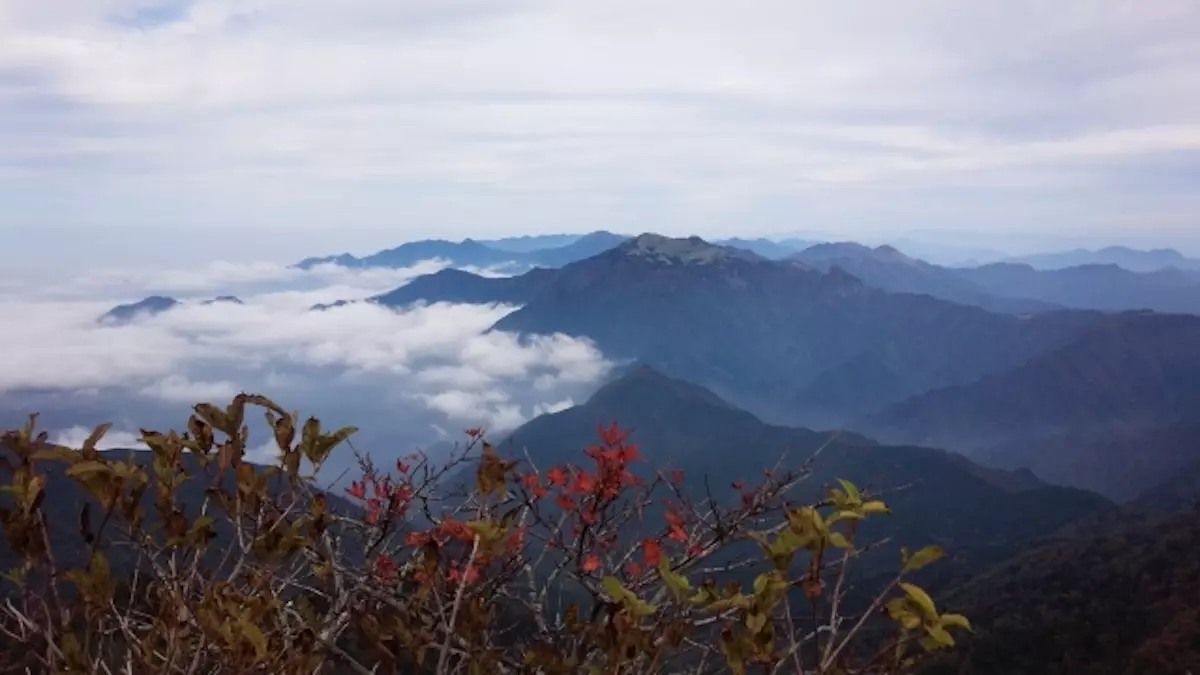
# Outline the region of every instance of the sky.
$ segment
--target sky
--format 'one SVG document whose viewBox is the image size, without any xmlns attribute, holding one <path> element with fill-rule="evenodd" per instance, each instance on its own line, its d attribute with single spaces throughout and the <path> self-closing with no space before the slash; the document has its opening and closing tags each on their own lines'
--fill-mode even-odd
<svg viewBox="0 0 1200 675">
<path fill-rule="evenodd" d="M 10 267 L 131 265 L 284 262 L 322 253 L 365 253 L 408 240 L 594 230 L 716 236 L 815 233 L 831 238 L 877 239 L 918 233 L 1016 252 L 1075 244 L 1173 245 L 1200 255 L 1200 2 L 1180 0 L 912 0 L 908 1 L 544 0 L 0 0 L 0 246 Z"/>
</svg>

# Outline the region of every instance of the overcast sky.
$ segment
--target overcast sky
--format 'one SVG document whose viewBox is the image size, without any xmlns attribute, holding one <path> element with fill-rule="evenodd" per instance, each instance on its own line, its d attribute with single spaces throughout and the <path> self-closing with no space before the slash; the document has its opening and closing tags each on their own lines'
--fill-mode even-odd
<svg viewBox="0 0 1200 675">
<path fill-rule="evenodd" d="M 33 263 L 151 259 L 169 245 L 176 260 L 291 260 L 306 254 L 373 250 L 409 239 L 597 229 L 713 235 L 819 232 L 854 238 L 930 229 L 1009 248 L 1069 240 L 1169 244 L 1200 251 L 1200 1 L 951 0 L 855 1 L 601 0 L 0 0 L 0 250 Z"/>
</svg>

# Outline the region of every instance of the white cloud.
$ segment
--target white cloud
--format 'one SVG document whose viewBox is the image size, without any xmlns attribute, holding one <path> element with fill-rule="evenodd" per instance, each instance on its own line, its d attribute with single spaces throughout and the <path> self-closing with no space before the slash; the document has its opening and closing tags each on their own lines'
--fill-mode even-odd
<svg viewBox="0 0 1200 675">
<path fill-rule="evenodd" d="M 144 387 L 138 392 L 142 395 L 169 402 L 190 404 L 200 402 L 209 402 L 219 405 L 224 405 L 239 393 L 238 388 L 230 381 L 194 381 L 182 375 L 171 375 Z"/>
<path fill-rule="evenodd" d="M 610 364 L 591 342 L 562 335 L 519 337 L 487 329 L 516 308 L 502 305 L 430 304 L 395 311 L 369 303 L 354 303 L 322 311 L 309 311 L 314 299 L 347 289 L 336 285 L 319 289 L 243 296 L 244 304 L 185 302 L 157 315 L 141 315 L 126 324 L 100 324 L 96 320 L 114 301 L 50 300 L 0 300 L 0 314 L 21 323 L 22 331 L 0 331 L 0 392 L 28 389 L 77 390 L 92 388 L 129 392 L 151 403 L 184 405 L 200 401 L 223 402 L 246 389 L 288 399 L 320 400 L 323 390 L 335 399 L 376 395 L 376 404 L 416 402 L 458 424 L 508 430 L 547 407 L 542 401 L 559 401 L 604 376 Z M 371 285 L 348 288 L 362 292 Z M 355 276 L 356 283 L 375 283 Z"/>
<path fill-rule="evenodd" d="M 97 449 L 101 450 L 124 449 L 148 449 L 141 441 L 141 435 L 130 432 L 110 428 L 97 444 Z M 50 437 L 50 443 L 78 449 L 91 434 L 93 430 L 80 426 L 74 426 L 70 428 L 58 431 Z"/>
<path fill-rule="evenodd" d="M 539 403 L 534 408 L 534 416 L 557 413 L 575 406 L 574 402 L 571 398 L 567 398 L 560 401 L 552 403 Z"/>
<path fill-rule="evenodd" d="M 79 299 L 105 299 L 122 298 L 130 302 L 154 294 L 185 298 L 210 298 L 216 295 L 233 295 L 252 294 L 260 297 L 260 301 L 282 308 L 305 309 L 315 304 L 360 299 L 401 286 L 416 277 L 436 272 L 448 266 L 444 260 L 426 260 L 407 268 L 376 268 L 352 269 L 332 264 L 319 265 L 307 270 L 276 263 L 262 262 L 238 263 L 215 261 L 193 268 L 130 268 L 86 270 L 82 275 L 65 277 L 60 269 L 21 270 L 12 278 L 0 278 L 0 298 Z"/>
</svg>

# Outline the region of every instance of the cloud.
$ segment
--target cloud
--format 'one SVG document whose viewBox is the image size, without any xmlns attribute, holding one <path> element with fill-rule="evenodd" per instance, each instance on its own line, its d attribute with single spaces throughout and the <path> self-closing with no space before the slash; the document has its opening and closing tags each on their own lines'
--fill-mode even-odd
<svg viewBox="0 0 1200 675">
<path fill-rule="evenodd" d="M 561 335 L 525 336 L 487 330 L 515 308 L 507 305 L 428 304 L 395 311 L 369 303 L 354 303 L 322 311 L 308 311 L 314 300 L 347 290 L 344 286 L 329 286 L 307 291 L 285 291 L 243 296 L 243 304 L 186 301 L 158 315 L 141 315 L 125 325 L 100 324 L 96 320 L 115 300 L 0 300 L 0 312 L 23 328 L 0 332 L 0 393 L 9 392 L 19 399 L 25 390 L 96 391 L 98 399 L 122 400 L 140 411 L 147 406 L 183 406 L 200 401 L 222 403 L 242 391 L 258 392 L 327 409 L 347 423 L 372 423 L 375 417 L 363 419 L 360 411 L 386 411 L 390 405 L 398 419 L 411 419 L 415 409 L 437 414 L 420 425 L 483 425 L 498 431 L 511 429 L 559 401 L 581 394 L 609 371 L 610 363 L 591 341 Z M 350 296 L 376 287 L 376 280 L 355 276 Z"/>
<path fill-rule="evenodd" d="M 332 264 L 319 265 L 309 269 L 301 269 L 278 263 L 264 262 L 235 263 L 217 260 L 189 268 L 128 267 L 91 269 L 65 278 L 60 269 L 21 270 L 9 278 L 0 277 L 0 298 L 83 300 L 100 298 L 111 301 L 115 298 L 133 301 L 154 294 L 183 298 L 210 298 L 215 294 L 230 295 L 254 294 L 278 307 L 307 308 L 314 304 L 359 299 L 401 286 L 415 277 L 436 272 L 448 266 L 445 261 L 433 259 L 405 268 L 376 268 L 352 269 Z"/>
<path fill-rule="evenodd" d="M 182 375 L 171 375 L 142 388 L 139 394 L 169 402 L 190 404 L 200 402 L 211 402 L 222 404 L 230 400 L 239 393 L 238 388 L 230 381 L 193 381 Z"/>
<path fill-rule="evenodd" d="M 125 431 L 110 429 L 97 444 L 97 449 L 101 450 L 124 449 L 148 449 L 146 445 L 141 442 L 140 435 Z M 50 442 L 56 444 L 73 448 L 79 448 L 91 434 L 93 430 L 80 426 L 74 426 L 67 429 L 61 430 L 51 436 Z"/>
<path fill-rule="evenodd" d="M 0 197 L 6 202 L 4 243 L 143 256 L 148 241 L 186 241 L 185 252 L 250 247 L 257 256 L 290 256 L 300 248 L 382 246 L 421 236 L 644 225 L 668 232 L 806 227 L 898 229 L 936 222 L 970 230 L 1012 228 L 1012 220 L 991 212 L 1021 202 L 1021 220 L 1065 232 L 1091 227 L 1132 234 L 1127 220 L 1139 214 L 1145 227 L 1183 236 L 1190 230 L 1172 219 L 1196 206 L 1185 186 L 1162 182 L 1143 198 L 1124 178 L 1149 163 L 1180 162 L 1176 175 L 1194 174 L 1200 133 L 1200 9 L 1193 1 L 1032 3 L 1005 0 L 823 3 L 767 0 L 748 10 L 719 0 L 587 3 L 580 0 L 459 1 L 181 0 L 166 11 L 132 0 L 62 0 L 7 9 L 0 23 L 0 90 L 7 108 L 0 129 Z"/>
<path fill-rule="evenodd" d="M 575 406 L 575 402 L 569 397 L 560 401 L 548 404 L 540 403 L 534 407 L 534 416 L 557 413 Z"/>
</svg>

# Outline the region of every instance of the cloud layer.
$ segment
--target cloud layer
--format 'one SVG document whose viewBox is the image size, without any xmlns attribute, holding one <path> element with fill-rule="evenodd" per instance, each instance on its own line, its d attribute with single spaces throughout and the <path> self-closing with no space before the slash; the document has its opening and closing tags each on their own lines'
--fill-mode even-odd
<svg viewBox="0 0 1200 675">
<path fill-rule="evenodd" d="M 403 442 L 437 438 L 446 427 L 483 425 L 498 432 L 514 428 L 534 415 L 569 404 L 574 396 L 584 395 L 608 371 L 610 364 L 589 341 L 558 335 L 520 337 L 487 329 L 515 308 L 501 305 L 419 305 L 398 311 L 360 302 L 318 312 L 307 308 L 338 293 L 365 298 L 380 280 L 375 273 L 343 271 L 337 285 L 309 291 L 282 291 L 243 296 L 244 304 L 186 302 L 158 315 L 142 315 L 126 325 L 100 324 L 96 320 L 115 300 L 0 299 L 0 313 L 21 329 L 0 331 L 0 411 L 48 404 L 30 392 L 67 392 L 67 404 L 49 398 L 50 408 L 100 410 L 127 418 L 162 418 L 161 411 L 174 410 L 170 423 L 179 426 L 190 404 L 200 401 L 226 402 L 241 390 L 266 393 L 288 406 L 304 405 L 306 415 L 325 410 L 332 424 L 376 425 L 382 433 L 403 427 Z M 71 427 L 97 423 L 94 414 L 56 417 Z M 117 431 L 128 433 L 152 422 L 135 419 Z"/>
<path fill-rule="evenodd" d="M 103 247 L 115 256 L 151 242 L 188 241 L 186 249 L 215 256 L 236 241 L 263 256 L 288 258 L 326 248 L 367 250 L 433 234 L 461 236 L 538 229 L 653 229 L 674 233 L 810 229 L 880 231 L 934 226 L 1006 236 L 1032 232 L 1188 239 L 1197 196 L 1183 177 L 1196 175 L 1200 130 L 1200 6 L 1190 0 L 1133 1 L 918 0 L 904 3 L 772 0 L 749 7 L 713 0 L 591 3 L 580 0 L 350 0 L 62 0 L 52 3 L 9 3 L 0 14 L 0 194 L 6 202 L 4 243 Z M 45 233 L 65 229 L 79 235 L 72 241 Z"/>
</svg>

